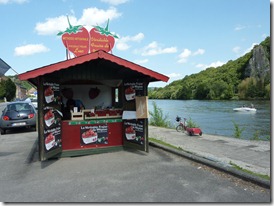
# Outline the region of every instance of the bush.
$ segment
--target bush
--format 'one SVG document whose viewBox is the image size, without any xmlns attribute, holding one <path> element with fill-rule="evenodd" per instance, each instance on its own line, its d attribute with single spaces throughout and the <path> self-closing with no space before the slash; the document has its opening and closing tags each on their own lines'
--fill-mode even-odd
<svg viewBox="0 0 274 206">
<path fill-rule="evenodd" d="M 187 119 L 187 127 L 192 128 L 199 128 L 199 125 L 195 122 L 189 117 L 189 119 Z"/>
<path fill-rule="evenodd" d="M 150 116 L 151 116 L 149 120 L 150 125 L 162 127 L 171 127 L 170 124 L 170 122 L 166 119 L 168 119 L 168 115 L 166 115 L 164 116 L 162 109 L 158 107 L 156 103 L 153 100 L 152 105 L 153 105 L 153 109 L 152 113 L 151 111 L 149 112 Z"/>
<path fill-rule="evenodd" d="M 241 135 L 245 128 L 240 129 L 239 125 L 234 121 L 233 120 L 234 128 L 234 137 L 237 138 L 241 138 Z"/>
</svg>

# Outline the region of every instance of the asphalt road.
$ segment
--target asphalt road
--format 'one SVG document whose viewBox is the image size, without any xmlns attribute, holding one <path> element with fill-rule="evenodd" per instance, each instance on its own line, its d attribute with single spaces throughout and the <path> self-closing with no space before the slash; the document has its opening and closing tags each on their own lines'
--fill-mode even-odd
<svg viewBox="0 0 274 206">
<path fill-rule="evenodd" d="M 0 202 L 7 202 L 112 202 L 189 202 L 260 202 L 269 203 L 271 198 L 270 190 L 260 187 L 212 169 L 202 165 L 198 164 L 156 148 L 150 147 L 150 152 L 146 153 L 134 150 L 130 150 L 79 157 L 58 159 L 41 162 L 37 161 L 37 152 L 33 158 L 32 153 L 37 136 L 37 132 L 31 132 L 27 130 L 17 130 L 8 134 L 0 136 Z"/>
</svg>

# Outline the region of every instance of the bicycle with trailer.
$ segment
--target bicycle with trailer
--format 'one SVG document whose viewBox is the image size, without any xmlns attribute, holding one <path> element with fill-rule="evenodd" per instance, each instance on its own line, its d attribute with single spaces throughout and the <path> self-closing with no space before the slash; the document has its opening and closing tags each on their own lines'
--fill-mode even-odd
<svg viewBox="0 0 274 206">
<path fill-rule="evenodd" d="M 196 127 L 189 127 L 187 124 L 187 120 L 185 117 L 183 122 L 182 119 L 182 118 L 178 116 L 177 115 L 176 120 L 179 124 L 176 128 L 177 132 L 182 132 L 186 131 L 190 136 L 197 135 L 202 136 L 202 130 L 200 128 Z"/>
</svg>

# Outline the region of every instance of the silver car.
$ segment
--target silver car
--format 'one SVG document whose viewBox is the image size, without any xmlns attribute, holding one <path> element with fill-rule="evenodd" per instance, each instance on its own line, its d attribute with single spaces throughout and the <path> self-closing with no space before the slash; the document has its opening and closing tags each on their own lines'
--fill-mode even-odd
<svg viewBox="0 0 274 206">
<path fill-rule="evenodd" d="M 19 102 L 21 101 L 17 102 L 8 103 L 2 113 L 0 120 L 0 126 L 1 134 L 5 134 L 7 130 L 11 130 L 15 128 L 19 128 L 23 127 L 28 128 L 35 128 L 36 130 L 36 123 L 37 113 L 32 103 L 28 102 Z"/>
</svg>

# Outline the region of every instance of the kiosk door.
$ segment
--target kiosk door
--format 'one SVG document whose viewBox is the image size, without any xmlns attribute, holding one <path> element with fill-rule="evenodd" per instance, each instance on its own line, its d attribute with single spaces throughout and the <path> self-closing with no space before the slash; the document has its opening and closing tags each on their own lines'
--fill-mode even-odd
<svg viewBox="0 0 274 206">
<path fill-rule="evenodd" d="M 123 120 L 124 141 L 123 142 L 125 147 L 128 147 L 148 152 L 148 135 L 147 119 L 134 119 L 132 120 Z"/>
<path fill-rule="evenodd" d="M 127 81 L 124 81 L 124 96 L 123 103 L 124 107 L 123 118 L 123 138 L 124 146 L 133 148 L 148 152 L 148 123 L 147 90 L 147 84 L 142 81 L 131 80 Z"/>
<path fill-rule="evenodd" d="M 39 129 L 39 155 L 41 161 L 48 159 L 62 152 L 61 135 L 61 123 L 62 115 L 61 110 L 60 87 L 59 82 L 51 80 L 47 81 L 42 78 L 39 80 L 42 80 L 38 87 L 38 107 Z"/>
</svg>

